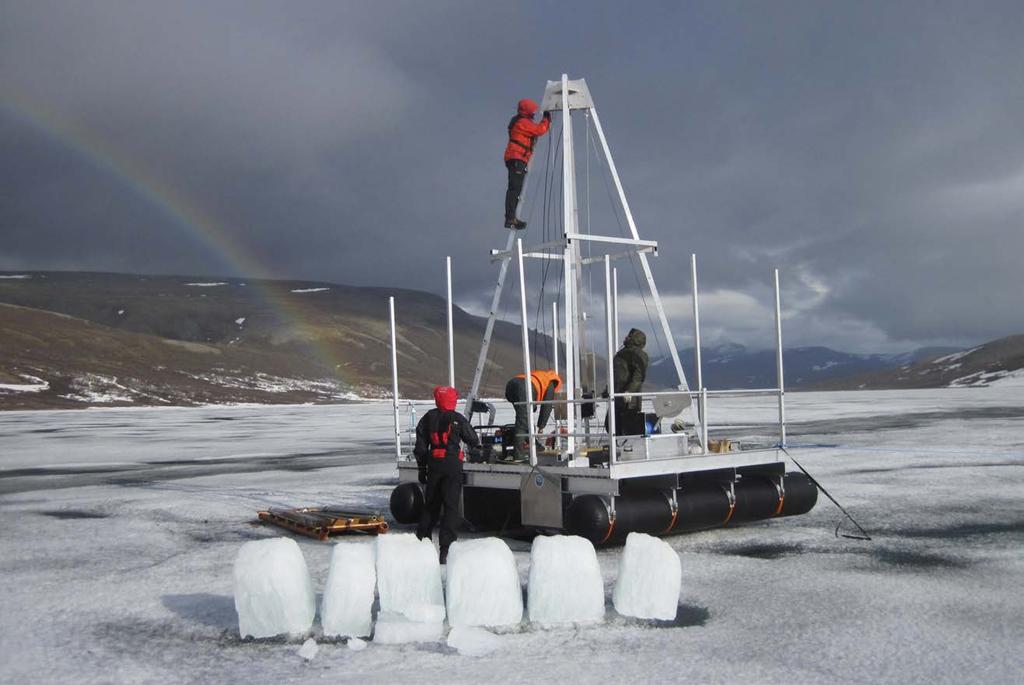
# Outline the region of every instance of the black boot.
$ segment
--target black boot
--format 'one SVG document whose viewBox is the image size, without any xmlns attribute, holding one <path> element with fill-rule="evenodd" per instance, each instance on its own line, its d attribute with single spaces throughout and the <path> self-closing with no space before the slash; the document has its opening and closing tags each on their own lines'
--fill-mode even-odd
<svg viewBox="0 0 1024 685">
<path fill-rule="evenodd" d="M 514 219 L 510 227 L 516 230 L 524 230 L 527 226 L 527 222 L 516 219 Z"/>
</svg>

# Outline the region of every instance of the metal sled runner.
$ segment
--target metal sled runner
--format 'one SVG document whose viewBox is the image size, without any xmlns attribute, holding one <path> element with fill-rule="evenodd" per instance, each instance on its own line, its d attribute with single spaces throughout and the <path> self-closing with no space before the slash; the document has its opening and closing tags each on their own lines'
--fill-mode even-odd
<svg viewBox="0 0 1024 685">
<path fill-rule="evenodd" d="M 551 312 L 554 370 L 559 371 L 559 346 L 564 346 L 565 397 L 537 402 L 528 383 L 526 405 L 530 412 L 541 403 L 555 405 L 555 432 L 542 436 L 531 421 L 528 460 L 507 463 L 492 456 L 484 463 L 464 463 L 463 518 L 479 529 L 531 528 L 584 535 L 596 544 L 621 542 L 632 530 L 659 535 L 725 526 L 740 522 L 806 513 L 817 503 L 817 488 L 800 472 L 787 473 L 783 451 L 786 441 L 779 271 L 774 272 L 777 387 L 751 390 L 710 391 L 703 387 L 696 259 L 691 255 L 696 389 L 688 386 L 666 313 L 648 259 L 658 254 L 658 243 L 640 237 L 587 84 L 564 76 L 547 84 L 541 109 L 561 114 L 560 148 L 545 169 L 550 173 L 561 156 L 560 216 L 555 234 L 527 247 L 513 230 L 504 249 L 491 251 L 490 260 L 499 264 L 497 284 L 465 408 L 468 417 L 477 407 L 489 349 L 510 264 L 517 266 L 522 346 L 522 370 L 529 379 L 536 343 L 531 352 L 529 311 Z M 653 333 L 663 338 L 677 381 L 673 390 L 619 394 L 612 391 L 613 360 L 619 340 L 618 272 L 611 264 L 620 259 L 638 267 L 637 283 L 644 302 L 654 305 Z M 400 483 L 391 496 L 391 512 L 399 523 L 416 522 L 424 502 L 414 459 L 403 453 L 402 444 L 411 437 L 414 419 L 403 429 L 402 410 L 406 406 L 415 417 L 415 403 L 398 399 L 395 300 L 390 300 L 395 452 Z M 742 425 L 708 427 L 708 404 L 726 398 L 759 398 L 777 404 L 777 422 L 768 436 L 760 429 L 745 435 Z M 590 229 L 589 163 L 591 150 L 610 175 L 609 196 L 621 235 L 598 234 Z M 573 126 L 573 114 L 584 119 L 587 161 L 585 225 L 577 203 L 577 165 Z M 527 261 L 558 272 L 561 283 L 548 308 L 542 280 L 539 294 L 527 286 Z M 639 400 L 645 420 L 638 425 L 616 426 L 615 399 Z M 455 386 L 452 312 L 451 259 L 447 260 L 449 385 Z M 587 289 L 597 277 L 603 284 L 603 298 Z M 607 409 L 607 424 L 596 416 L 596 409 Z M 546 438 L 548 447 L 538 447 L 538 438 Z M 592 330 L 603 317 L 603 331 Z M 544 180 L 545 203 L 550 188 Z"/>
</svg>

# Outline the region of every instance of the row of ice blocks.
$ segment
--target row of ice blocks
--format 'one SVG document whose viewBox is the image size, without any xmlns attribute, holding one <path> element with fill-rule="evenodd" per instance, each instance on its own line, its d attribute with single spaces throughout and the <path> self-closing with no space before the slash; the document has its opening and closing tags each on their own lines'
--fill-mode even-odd
<svg viewBox="0 0 1024 685">
<path fill-rule="evenodd" d="M 480 626 L 497 627 L 518 625 L 524 618 L 523 594 L 514 555 L 504 541 L 494 537 L 455 542 L 448 553 L 446 594 L 443 590 L 439 562 L 432 543 L 409 534 L 390 534 L 377 537 L 375 542 L 342 542 L 334 545 L 320 612 L 324 636 L 354 637 L 373 635 L 376 642 L 391 643 L 440 640 L 446 618 L 451 628 Z M 281 538 L 244 543 L 234 566 L 235 601 L 241 635 L 261 638 L 284 634 L 306 634 L 312 626 L 315 615 L 315 596 L 305 559 L 294 539 Z M 586 539 L 572 535 L 535 538 L 531 551 L 526 609 L 532 622 L 544 625 L 603 621 L 605 613 L 604 583 L 593 545 Z M 681 568 L 678 554 L 663 540 L 634 532 L 627 537 L 613 594 L 613 604 L 619 615 L 668 620 L 675 618 L 680 592 Z M 372 613 L 375 595 L 380 597 L 375 631 Z"/>
</svg>

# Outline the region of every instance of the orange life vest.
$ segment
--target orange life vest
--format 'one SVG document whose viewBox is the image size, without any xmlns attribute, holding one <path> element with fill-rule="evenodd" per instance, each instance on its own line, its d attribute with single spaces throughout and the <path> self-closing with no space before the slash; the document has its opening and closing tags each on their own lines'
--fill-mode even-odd
<svg viewBox="0 0 1024 685">
<path fill-rule="evenodd" d="M 553 370 L 536 370 L 531 372 L 532 398 L 533 401 L 543 401 L 553 399 L 543 395 L 554 380 L 554 384 L 553 393 L 557 393 L 561 389 L 562 383 L 561 377 Z M 518 374 L 515 378 L 525 378 L 525 374 Z"/>
</svg>

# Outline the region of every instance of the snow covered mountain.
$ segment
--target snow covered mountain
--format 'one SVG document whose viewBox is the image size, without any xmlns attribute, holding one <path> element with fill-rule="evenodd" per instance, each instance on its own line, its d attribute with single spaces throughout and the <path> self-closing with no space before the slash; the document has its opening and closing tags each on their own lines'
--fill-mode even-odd
<svg viewBox="0 0 1024 685">
<path fill-rule="evenodd" d="M 957 348 L 921 348 L 910 352 L 892 355 L 880 354 L 857 354 L 838 351 L 825 347 L 816 346 L 784 349 L 784 368 L 786 387 L 791 389 L 813 387 L 870 372 L 895 368 L 901 365 L 955 352 Z M 725 344 L 702 349 L 702 374 L 704 385 L 710 389 L 749 388 L 767 388 L 776 386 L 776 350 L 749 350 L 740 344 Z M 660 387 L 672 387 L 675 383 L 675 375 L 669 357 L 658 357 L 653 360 L 649 378 Z M 692 347 L 679 352 L 689 383 L 694 384 L 694 353 Z"/>
<path fill-rule="evenodd" d="M 935 356 L 914 362 L 908 361 L 893 368 L 851 377 L 820 385 L 821 389 L 891 389 L 945 387 L 972 387 L 1016 384 L 1024 388 L 1024 335 L 1014 335 L 992 341 L 966 350 Z"/>
</svg>

